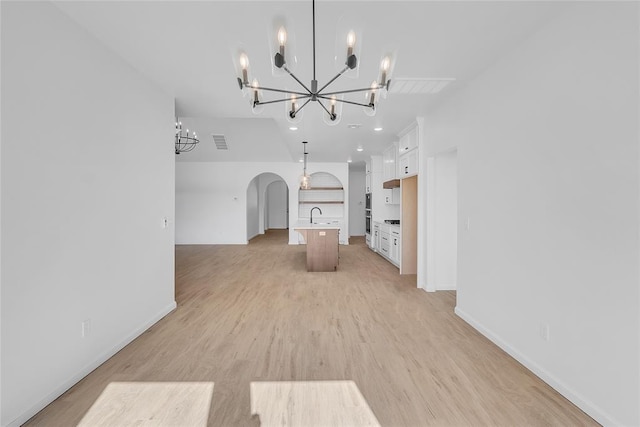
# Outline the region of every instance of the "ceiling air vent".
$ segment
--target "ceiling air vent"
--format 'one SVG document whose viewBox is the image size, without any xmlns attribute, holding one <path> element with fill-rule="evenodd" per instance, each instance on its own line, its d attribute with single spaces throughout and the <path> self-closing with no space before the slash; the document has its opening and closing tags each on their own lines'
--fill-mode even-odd
<svg viewBox="0 0 640 427">
<path fill-rule="evenodd" d="M 220 150 L 228 150 L 228 147 L 225 136 L 221 134 L 212 134 L 212 137 L 217 149 Z"/>
<path fill-rule="evenodd" d="M 434 94 L 439 92 L 451 82 L 456 80 L 453 78 L 397 78 L 392 80 L 389 89 L 389 93 L 404 94 Z"/>
</svg>

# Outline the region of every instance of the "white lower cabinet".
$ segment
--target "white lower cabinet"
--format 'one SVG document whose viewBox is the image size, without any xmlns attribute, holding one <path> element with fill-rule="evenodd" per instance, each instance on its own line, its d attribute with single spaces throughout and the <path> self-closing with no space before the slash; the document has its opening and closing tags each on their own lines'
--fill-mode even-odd
<svg viewBox="0 0 640 427">
<path fill-rule="evenodd" d="M 387 258 L 390 258 L 390 237 L 389 233 L 382 231 L 380 231 L 380 254 L 381 254 Z"/>
<path fill-rule="evenodd" d="M 400 231 L 392 229 L 390 235 L 390 255 L 389 257 L 393 264 L 399 265 L 400 259 Z"/>
<path fill-rule="evenodd" d="M 373 231 L 373 244 L 372 249 L 377 252 L 380 252 L 380 224 L 374 222 Z"/>
<path fill-rule="evenodd" d="M 400 227 L 382 223 L 374 222 L 372 239 L 374 240 L 374 244 L 373 249 L 393 264 L 399 267 L 400 259 Z"/>
</svg>

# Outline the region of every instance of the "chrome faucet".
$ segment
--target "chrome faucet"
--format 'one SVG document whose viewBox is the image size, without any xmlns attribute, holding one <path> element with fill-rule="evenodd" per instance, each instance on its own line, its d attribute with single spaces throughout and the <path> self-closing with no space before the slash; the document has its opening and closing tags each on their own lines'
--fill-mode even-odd
<svg viewBox="0 0 640 427">
<path fill-rule="evenodd" d="M 313 213 L 314 209 L 318 209 L 319 212 L 322 216 L 322 212 L 320 208 L 318 207 L 313 207 L 310 212 L 310 223 L 313 223 Z"/>
</svg>

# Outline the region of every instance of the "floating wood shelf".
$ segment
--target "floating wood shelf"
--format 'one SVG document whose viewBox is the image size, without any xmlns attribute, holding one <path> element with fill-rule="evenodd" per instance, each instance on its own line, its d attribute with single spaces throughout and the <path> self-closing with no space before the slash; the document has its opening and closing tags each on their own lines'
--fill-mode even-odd
<svg viewBox="0 0 640 427">
<path fill-rule="evenodd" d="M 344 201 L 299 201 L 299 204 L 344 204 Z"/>
<path fill-rule="evenodd" d="M 388 189 L 396 188 L 400 187 L 400 180 L 398 179 L 394 179 L 396 180 L 390 180 L 383 183 L 383 188 Z"/>
<path fill-rule="evenodd" d="M 304 189 L 300 188 L 300 191 L 304 191 L 323 190 L 343 190 L 343 187 L 313 187 L 315 188 Z"/>
</svg>

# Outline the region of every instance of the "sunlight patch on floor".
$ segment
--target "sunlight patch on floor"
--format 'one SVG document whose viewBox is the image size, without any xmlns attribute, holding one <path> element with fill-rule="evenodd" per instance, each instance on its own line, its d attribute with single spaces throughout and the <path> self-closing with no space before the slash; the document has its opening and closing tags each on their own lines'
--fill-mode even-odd
<svg viewBox="0 0 640 427">
<path fill-rule="evenodd" d="M 251 415 L 259 414 L 261 426 L 303 426 L 307 427 L 320 426 L 381 426 L 354 381 L 278 381 L 276 382 L 252 382 L 250 386 L 251 396 Z"/>
<path fill-rule="evenodd" d="M 112 382 L 104 390 L 86 414 L 78 425 L 83 427 L 114 426 L 149 426 L 160 427 L 179 426 L 206 427 L 214 386 L 214 382 Z"/>
</svg>

